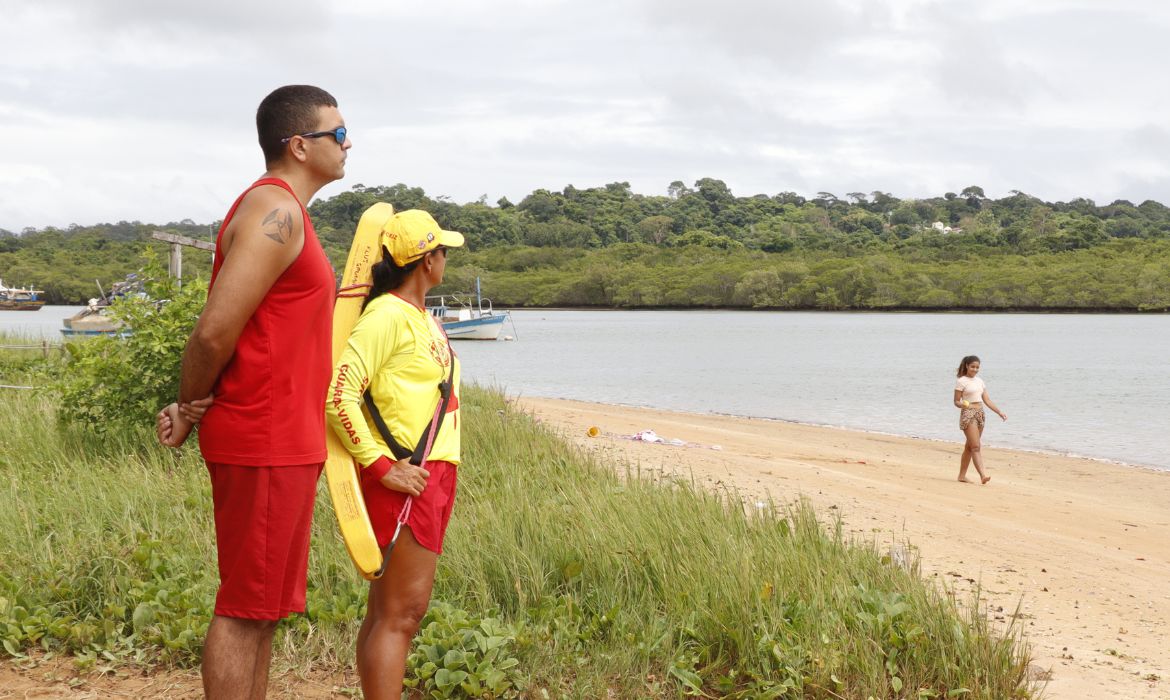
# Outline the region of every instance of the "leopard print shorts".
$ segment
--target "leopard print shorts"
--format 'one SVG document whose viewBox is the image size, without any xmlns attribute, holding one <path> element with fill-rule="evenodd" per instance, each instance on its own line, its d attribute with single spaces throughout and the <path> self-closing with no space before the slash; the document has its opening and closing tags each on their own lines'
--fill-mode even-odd
<svg viewBox="0 0 1170 700">
<path fill-rule="evenodd" d="M 985 413 L 982 405 L 965 407 L 961 409 L 959 425 L 961 431 L 965 431 L 969 425 L 973 422 L 981 429 L 985 426 Z"/>
</svg>

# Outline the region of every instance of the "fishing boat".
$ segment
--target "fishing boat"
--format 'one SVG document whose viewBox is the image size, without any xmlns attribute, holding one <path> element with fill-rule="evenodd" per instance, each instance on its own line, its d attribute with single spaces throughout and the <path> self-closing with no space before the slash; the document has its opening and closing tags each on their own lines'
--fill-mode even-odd
<svg viewBox="0 0 1170 700">
<path fill-rule="evenodd" d="M 508 311 L 494 311 L 491 300 L 482 296 L 479 278 L 477 278 L 475 293 L 460 293 L 427 297 L 427 307 L 432 316 L 438 319 L 450 339 L 498 340 L 504 324 L 509 318 Z"/>
<path fill-rule="evenodd" d="M 0 279 L 0 310 L 20 310 L 35 311 L 40 309 L 46 302 L 38 296 L 45 292 L 31 288 L 16 288 L 6 286 Z"/>
<path fill-rule="evenodd" d="M 116 336 L 125 334 L 121 321 L 112 318 L 108 315 L 109 303 L 103 299 L 91 298 L 86 307 L 72 316 L 63 320 L 63 327 L 60 331 L 66 340 L 97 336 Z"/>
<path fill-rule="evenodd" d="M 101 297 L 89 299 L 86 307 L 72 316 L 63 320 L 62 336 L 67 340 L 97 336 L 115 336 L 124 337 L 130 333 L 121 322 L 109 316 L 109 308 L 116 299 L 130 295 L 143 293 L 143 284 L 136 274 L 129 274 L 124 281 L 114 283 L 108 296 L 98 282 L 98 287 Z"/>
</svg>

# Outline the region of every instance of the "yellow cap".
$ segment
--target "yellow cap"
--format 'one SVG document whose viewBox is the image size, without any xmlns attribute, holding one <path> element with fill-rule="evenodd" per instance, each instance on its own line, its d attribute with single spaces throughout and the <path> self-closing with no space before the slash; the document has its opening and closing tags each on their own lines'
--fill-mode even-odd
<svg viewBox="0 0 1170 700">
<path fill-rule="evenodd" d="M 461 233 L 443 230 L 429 213 L 422 210 L 413 209 L 397 212 L 383 226 L 380 238 L 381 245 L 387 249 L 396 265 L 402 267 L 420 258 L 427 253 L 441 246 L 450 248 L 464 246 L 464 237 Z"/>
</svg>

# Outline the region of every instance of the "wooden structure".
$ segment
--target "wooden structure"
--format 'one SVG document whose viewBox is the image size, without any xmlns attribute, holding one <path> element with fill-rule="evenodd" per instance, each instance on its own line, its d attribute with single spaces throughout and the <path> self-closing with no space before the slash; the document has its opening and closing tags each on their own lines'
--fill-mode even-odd
<svg viewBox="0 0 1170 700">
<path fill-rule="evenodd" d="M 171 276 L 181 280 L 182 260 L 182 250 L 184 246 L 210 251 L 214 254 L 215 248 L 214 243 L 162 231 L 154 231 L 151 237 L 171 244 L 168 265 L 168 271 Z"/>
</svg>

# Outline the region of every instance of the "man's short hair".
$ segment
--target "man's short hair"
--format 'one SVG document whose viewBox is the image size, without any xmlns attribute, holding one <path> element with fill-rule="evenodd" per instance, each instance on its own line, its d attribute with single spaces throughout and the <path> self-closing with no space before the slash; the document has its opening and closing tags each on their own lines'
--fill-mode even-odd
<svg viewBox="0 0 1170 700">
<path fill-rule="evenodd" d="M 296 135 L 314 131 L 317 127 L 317 108 L 322 107 L 338 107 L 337 102 L 333 96 L 318 87 L 307 85 L 290 85 L 278 88 L 262 100 L 257 111 L 256 118 L 258 138 L 265 157 L 266 165 L 271 166 L 283 157 L 286 144 L 281 140 Z"/>
</svg>

